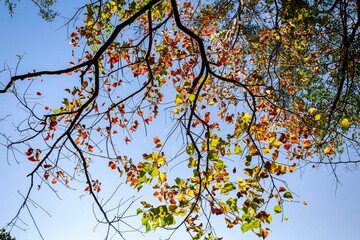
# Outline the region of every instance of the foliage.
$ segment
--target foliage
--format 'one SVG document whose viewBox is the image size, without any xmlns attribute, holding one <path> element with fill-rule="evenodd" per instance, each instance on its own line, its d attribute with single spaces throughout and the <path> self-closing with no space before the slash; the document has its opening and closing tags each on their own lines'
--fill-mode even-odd
<svg viewBox="0 0 360 240">
<path fill-rule="evenodd" d="M 6 230 L 2 228 L 0 230 L 0 239 L 3 240 L 16 240 L 15 238 L 11 237 L 10 233 L 6 232 Z"/>
<path fill-rule="evenodd" d="M 27 128 L 18 128 L 25 137 L 8 142 L 9 149 L 16 148 L 25 153 L 21 158 L 35 163 L 30 175 L 31 181 L 44 181 L 48 184 L 62 183 L 67 187 L 77 180 L 83 180 L 85 192 L 91 195 L 109 227 L 121 234 L 115 223 L 123 222 L 124 214 L 106 208 L 99 198 L 102 187 L 101 176 L 92 167 L 98 159 L 125 183 L 138 192 L 152 190 L 154 198 L 142 199 L 136 211 L 146 232 L 160 228 L 175 230 L 182 227 L 195 239 L 216 239 L 212 216 L 221 217 L 228 228 L 238 227 L 243 232 L 251 231 L 265 239 L 273 216 L 283 212 L 283 204 L 295 198 L 285 181 L 285 176 L 302 167 L 324 164 L 356 163 L 359 156 L 360 56 L 360 6 L 358 1 L 294 1 L 290 0 L 218 1 L 139 0 L 135 1 L 111 0 L 91 2 L 83 7 L 83 22 L 71 34 L 71 44 L 74 48 L 70 67 L 53 71 L 39 71 L 13 76 L 0 93 L 14 93 L 28 114 Z M 46 104 L 47 90 L 40 92 L 29 86 L 21 97 L 18 90 L 25 79 L 40 88 L 39 76 L 60 75 L 59 79 L 71 78 L 71 87 L 65 89 L 63 101 L 58 104 Z M 153 146 L 143 146 L 142 153 L 131 151 L 132 144 L 138 146 L 139 138 L 153 139 Z M 29 94 L 33 94 L 43 106 L 26 101 Z M 62 158 L 68 158 L 75 166 L 75 173 L 68 172 L 68 163 Z M 31 184 L 25 203 L 32 192 Z M 11 223 L 16 224 L 18 214 Z"/>
<path fill-rule="evenodd" d="M 54 19 L 59 13 L 53 10 L 52 7 L 56 2 L 56 0 L 32 0 L 32 1 L 34 4 L 39 10 L 39 16 L 41 16 L 44 20 L 49 21 L 53 21 Z M 10 15 L 13 16 L 17 3 L 21 0 L 4 0 L 4 3 L 5 5 L 8 9 Z"/>
</svg>

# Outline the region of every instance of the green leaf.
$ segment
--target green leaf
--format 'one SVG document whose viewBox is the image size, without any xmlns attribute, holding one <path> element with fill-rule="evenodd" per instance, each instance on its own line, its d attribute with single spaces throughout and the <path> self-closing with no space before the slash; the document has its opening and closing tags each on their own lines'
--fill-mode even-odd
<svg viewBox="0 0 360 240">
<path fill-rule="evenodd" d="M 280 205 L 276 205 L 274 208 L 274 212 L 277 213 L 281 213 L 282 211 L 282 209 Z"/>
<path fill-rule="evenodd" d="M 166 227 L 166 223 L 164 219 L 163 219 L 161 216 L 159 220 L 160 224 L 160 227 L 164 227 L 162 228 Z"/>
<path fill-rule="evenodd" d="M 272 215 L 269 215 L 266 220 L 266 223 L 270 224 L 272 221 Z"/>
<path fill-rule="evenodd" d="M 54 114 L 58 114 L 61 113 L 61 109 L 60 111 L 58 108 L 54 108 L 56 109 L 53 109 Z"/>
<path fill-rule="evenodd" d="M 138 208 L 136 213 L 137 215 L 144 212 L 143 211 L 141 208 L 140 208 Z"/>
<path fill-rule="evenodd" d="M 190 144 L 186 147 L 186 150 L 187 154 L 191 155 L 190 156 L 194 154 L 194 146 L 192 143 Z"/>
<path fill-rule="evenodd" d="M 223 194 L 227 194 L 231 191 L 236 189 L 236 188 L 232 182 L 227 181 L 226 183 L 225 181 L 223 188 L 221 189 L 221 193 Z"/>
<path fill-rule="evenodd" d="M 216 151 L 214 150 L 210 150 L 208 153 L 207 158 L 211 161 L 215 161 L 219 159 L 219 157 Z"/>
<path fill-rule="evenodd" d="M 236 154 L 241 154 L 242 152 L 242 147 L 240 145 L 236 144 L 235 143 L 234 152 Z"/>
<path fill-rule="evenodd" d="M 153 178 L 159 176 L 160 172 L 158 168 L 159 167 L 154 166 L 150 171 L 149 173 Z"/>
<path fill-rule="evenodd" d="M 248 223 L 243 223 L 241 227 L 242 232 L 244 233 L 250 230 L 250 227 Z"/>
<path fill-rule="evenodd" d="M 195 99 L 196 95 L 194 94 L 188 94 L 188 98 L 192 103 Z"/>
<path fill-rule="evenodd" d="M 293 198 L 292 194 L 291 193 L 287 191 L 287 192 L 284 193 L 283 197 L 289 200 L 292 200 Z"/>
</svg>

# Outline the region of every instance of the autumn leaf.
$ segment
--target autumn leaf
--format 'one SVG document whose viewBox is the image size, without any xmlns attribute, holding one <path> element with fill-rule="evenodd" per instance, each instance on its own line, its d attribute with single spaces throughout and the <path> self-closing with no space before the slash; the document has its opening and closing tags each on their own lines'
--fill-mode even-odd
<svg viewBox="0 0 360 240">
<path fill-rule="evenodd" d="M 156 144 L 155 148 L 160 148 L 162 146 L 162 142 L 161 141 L 158 137 L 159 136 L 155 136 L 154 139 L 153 138 L 155 144 Z"/>
<path fill-rule="evenodd" d="M 251 121 L 252 117 L 250 114 L 246 113 L 245 113 L 243 117 L 243 118 L 245 121 L 245 122 L 249 123 Z"/>
<path fill-rule="evenodd" d="M 349 120 L 346 118 L 344 118 L 340 123 L 342 127 L 347 128 L 349 128 L 350 124 Z"/>
<path fill-rule="evenodd" d="M 166 173 L 160 173 L 159 176 L 159 182 L 162 183 L 166 181 L 167 179 Z"/>
<path fill-rule="evenodd" d="M 333 154 L 333 149 L 330 145 L 329 147 L 327 147 L 323 150 L 324 154 L 329 155 Z"/>
<path fill-rule="evenodd" d="M 312 114 L 318 110 L 314 108 L 310 108 L 309 111 L 310 114 Z"/>
<path fill-rule="evenodd" d="M 271 146 L 272 146 L 276 148 L 280 148 L 280 147 L 282 144 L 277 138 L 273 137 L 272 136 L 269 140 Z"/>
<path fill-rule="evenodd" d="M 210 112 L 206 112 L 205 114 L 204 121 L 207 123 L 211 122 L 210 121 Z"/>
<path fill-rule="evenodd" d="M 115 163 L 113 161 L 109 161 L 108 166 L 113 170 L 115 170 L 117 167 Z"/>
<path fill-rule="evenodd" d="M 88 148 L 89 152 L 93 152 L 94 151 L 94 147 L 92 145 L 88 144 Z"/>
<path fill-rule="evenodd" d="M 210 36 L 214 31 L 215 29 L 216 31 L 217 26 L 215 26 L 211 27 L 212 28 L 205 30 L 207 31 L 202 32 L 202 34 L 200 35 L 205 36 Z"/>
</svg>

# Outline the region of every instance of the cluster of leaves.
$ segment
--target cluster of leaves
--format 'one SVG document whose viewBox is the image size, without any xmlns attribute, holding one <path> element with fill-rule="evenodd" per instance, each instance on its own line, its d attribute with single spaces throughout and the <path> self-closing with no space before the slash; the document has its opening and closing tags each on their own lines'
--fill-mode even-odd
<svg viewBox="0 0 360 240">
<path fill-rule="evenodd" d="M 30 78 L 34 82 L 38 76 L 66 74 L 78 83 L 67 89 L 61 106 L 45 107 L 45 112 L 40 117 L 26 101 L 20 101 L 29 111 L 29 122 L 38 122 L 27 129 L 27 137 L 17 142 L 11 142 L 10 146 L 25 144 L 27 159 L 37 163 L 30 175 L 32 180 L 39 173 L 46 182 L 70 184 L 75 176 L 64 171 L 64 163 L 58 160 L 60 155 L 76 160 L 75 171 L 86 183 L 85 191 L 91 195 L 109 226 L 120 232 L 113 224 L 120 221 L 124 215 L 115 213 L 112 219 L 98 199 L 102 182 L 89 172 L 94 159 L 106 159 L 106 165 L 120 176 L 122 182 L 139 191 L 152 188 L 154 199 L 143 199 L 137 212 L 146 231 L 158 228 L 176 229 L 183 225 L 193 239 L 213 239 L 217 237 L 213 228 L 211 215 L 221 216 L 228 228 L 238 226 L 243 232 L 252 231 L 263 239 L 269 235 L 268 228 L 274 214 L 282 213 L 283 203 L 293 200 L 293 195 L 286 184 L 283 176 L 311 163 L 333 165 L 346 161 L 342 154 L 345 147 L 351 156 L 359 156 L 360 99 L 358 93 L 360 86 L 359 2 L 355 1 L 280 1 L 276 0 L 256 1 L 190 1 L 160 0 L 134 1 L 110 0 L 92 2 L 83 7 L 84 13 L 83 24 L 72 33 L 70 42 L 75 50 L 69 68 L 14 76 L 2 92 L 12 91 L 17 80 Z M 163 124 L 161 118 L 168 116 L 170 130 L 163 139 L 156 130 L 153 137 L 155 147 L 139 156 L 126 151 L 133 141 Z M 183 169 L 175 175 L 168 171 L 171 167 Z M 35 140 L 44 139 L 45 148 Z M 320 161 L 313 160 L 312 156 L 320 156 Z M 44 97 L 45 92 L 36 95 Z M 178 146 L 178 153 L 173 149 Z"/>
<path fill-rule="evenodd" d="M 53 21 L 55 17 L 59 15 L 60 14 L 52 9 L 53 6 L 56 2 L 56 0 L 32 0 L 32 1 L 37 8 L 39 9 L 39 13 L 38 14 L 46 21 Z M 8 9 L 10 15 L 13 16 L 17 3 L 21 0 L 4 0 L 4 3 L 5 5 Z"/>
<path fill-rule="evenodd" d="M 1 228 L 0 231 L 0 239 L 3 240 L 16 240 L 16 238 L 11 237 L 10 233 L 6 232 L 7 231 L 3 228 Z"/>
</svg>

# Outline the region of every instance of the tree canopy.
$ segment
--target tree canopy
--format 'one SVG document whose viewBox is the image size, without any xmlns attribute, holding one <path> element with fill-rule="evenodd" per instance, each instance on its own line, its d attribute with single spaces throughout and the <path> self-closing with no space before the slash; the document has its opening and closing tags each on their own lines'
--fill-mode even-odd
<svg viewBox="0 0 360 240">
<path fill-rule="evenodd" d="M 8 149 L 18 161 L 32 161 L 34 169 L 28 174 L 30 186 L 18 213 L 9 225 L 15 225 L 37 186 L 76 188 L 89 194 L 98 210 L 97 219 L 125 239 L 126 217 L 137 214 L 145 232 L 162 228 L 188 232 L 193 239 L 222 239 L 216 233 L 215 221 L 223 220 L 228 228 L 238 228 L 240 232 L 252 231 L 261 238 L 267 238 L 273 216 L 282 212 L 285 203 L 295 199 L 294 193 L 286 183 L 286 176 L 300 169 L 327 164 L 335 171 L 337 164 L 355 164 L 359 162 L 360 96 L 360 2 L 353 0 L 312 1 L 274 0 L 215 0 L 211 1 L 191 0 L 139 0 L 133 1 L 115 0 L 90 2 L 79 9 L 71 20 L 75 27 L 70 35 L 71 57 L 66 68 L 26 70 L 17 68 L 10 80 L 1 82 L 0 94 L 13 94 L 27 117 L 17 123 L 18 136 L 4 136 Z M 140 199 L 131 199 L 113 208 L 106 204 L 116 198 L 114 194 L 104 197 L 102 187 L 107 174 L 117 175 L 122 188 L 135 189 L 129 195 L 143 192 L 150 195 Z M 57 103 L 52 102 L 52 89 L 38 90 L 48 81 L 53 81 L 47 76 L 56 76 L 57 81 L 66 81 L 68 85 L 62 93 L 62 99 Z M 107 166 L 106 173 L 95 170 Z M 41 1 L 51 6 L 54 1 Z"/>
</svg>

